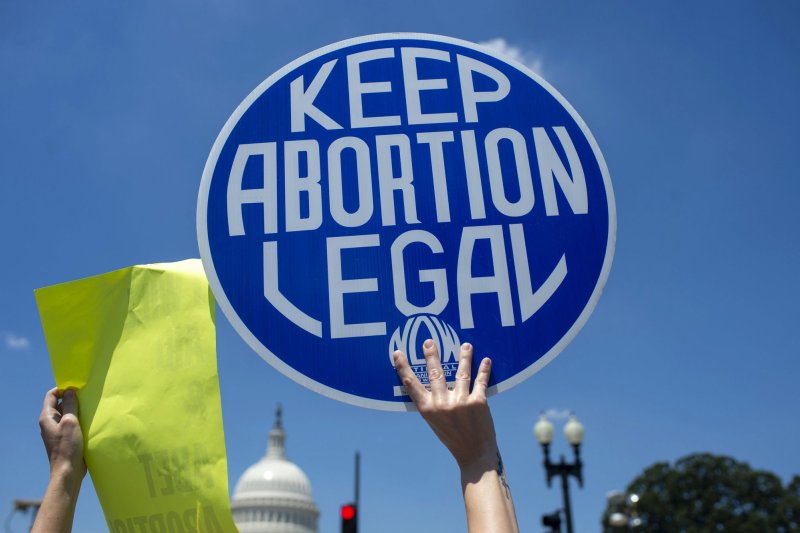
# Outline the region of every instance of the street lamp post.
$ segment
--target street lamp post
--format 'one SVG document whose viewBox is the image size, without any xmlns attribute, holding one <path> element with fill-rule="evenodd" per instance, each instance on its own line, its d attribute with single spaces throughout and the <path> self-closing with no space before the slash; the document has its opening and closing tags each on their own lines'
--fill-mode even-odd
<svg viewBox="0 0 800 533">
<path fill-rule="evenodd" d="M 574 533 L 572 521 L 568 479 L 571 475 L 576 478 L 580 487 L 583 486 L 582 468 L 583 464 L 580 457 L 580 448 L 584 435 L 583 425 L 571 414 L 567 423 L 564 428 L 564 433 L 567 440 L 572 446 L 575 458 L 572 463 L 566 462 L 562 453 L 559 463 L 551 462 L 549 453 L 554 434 L 554 426 L 543 412 L 533 430 L 536 438 L 543 448 L 544 454 L 544 465 L 548 487 L 552 487 L 552 479 L 557 476 L 561 478 L 564 512 L 567 533 Z"/>
<path fill-rule="evenodd" d="M 19 512 L 25 513 L 29 510 L 31 510 L 31 521 L 29 531 L 32 529 L 42 502 L 41 500 L 14 500 L 12 514 L 8 518 L 6 522 L 6 529 L 8 530 L 10 521 L 14 513 Z"/>
</svg>

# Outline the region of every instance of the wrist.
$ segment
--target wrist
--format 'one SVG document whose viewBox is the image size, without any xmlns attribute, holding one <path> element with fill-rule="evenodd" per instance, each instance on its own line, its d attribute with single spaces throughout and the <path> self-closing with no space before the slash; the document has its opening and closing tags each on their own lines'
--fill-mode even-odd
<svg viewBox="0 0 800 533">
<path fill-rule="evenodd" d="M 55 484 L 62 487 L 71 492 L 79 488 L 86 471 L 85 465 L 74 465 L 70 463 L 64 463 L 62 464 L 55 464 L 51 466 L 50 478 L 51 484 Z"/>
<path fill-rule="evenodd" d="M 468 457 L 462 458 L 457 460 L 461 473 L 463 479 L 471 479 L 480 478 L 483 473 L 497 470 L 500 462 L 500 455 L 496 444 L 478 454 Z"/>
</svg>

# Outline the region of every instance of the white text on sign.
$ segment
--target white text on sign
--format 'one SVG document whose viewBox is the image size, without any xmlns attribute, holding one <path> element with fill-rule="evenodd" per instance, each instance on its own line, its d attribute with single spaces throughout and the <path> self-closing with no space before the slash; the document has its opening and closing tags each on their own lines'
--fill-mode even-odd
<svg viewBox="0 0 800 533">
<path fill-rule="evenodd" d="M 342 273 L 342 255 L 344 250 L 390 245 L 393 299 L 397 310 L 407 316 L 424 313 L 438 315 L 455 299 L 462 330 L 476 327 L 471 303 L 475 294 L 494 294 L 502 327 L 515 325 L 515 313 L 523 322 L 539 310 L 566 278 L 568 271 L 566 254 L 547 268 L 550 274 L 540 286 L 533 288 L 530 273 L 531 261 L 525 243 L 525 231 L 520 219 L 541 208 L 546 217 L 585 215 L 589 213 L 587 189 L 581 160 L 566 127 L 494 128 L 483 135 L 475 126 L 482 111 L 502 101 L 513 89 L 508 78 L 494 67 L 476 59 L 428 48 L 382 48 L 348 55 L 345 61 L 333 60 L 323 64 L 309 81 L 300 75 L 290 83 L 289 100 L 292 133 L 304 133 L 309 119 L 327 130 L 354 130 L 352 135 L 342 135 L 325 144 L 314 138 L 238 145 L 227 183 L 227 220 L 229 237 L 263 234 L 264 297 L 293 324 L 318 337 L 323 337 L 323 320 L 307 314 L 279 290 L 278 243 L 268 237 L 283 232 L 317 231 L 328 220 L 343 228 L 357 228 L 378 221 L 382 227 L 410 226 L 390 243 L 381 243 L 377 233 L 326 238 L 329 313 L 327 319 L 331 339 L 386 335 L 386 322 L 350 322 L 345 315 L 345 296 L 379 291 L 377 278 L 345 279 Z M 404 252 L 411 243 L 422 244 L 433 254 L 457 254 L 456 288 L 448 287 L 446 269 L 425 269 L 414 273 L 421 283 L 432 283 L 433 299 L 423 304 L 408 301 Z M 424 92 L 448 89 L 446 78 L 420 79 L 416 66 L 419 58 L 450 64 L 458 71 L 461 108 L 434 113 L 423 113 Z M 335 68 L 346 68 L 350 123 L 344 126 L 331 117 L 331 111 L 320 108 L 316 100 Z M 476 224 L 462 227 L 459 249 L 446 251 L 434 233 L 412 227 L 422 223 L 449 224 L 456 212 Z M 362 81 L 361 66 L 366 62 L 390 60 L 399 56 L 404 87 L 393 87 L 390 81 Z M 363 95 L 402 91 L 406 113 L 364 116 Z M 447 130 L 365 135 L 364 129 L 405 125 L 454 124 Z M 475 276 L 471 271 L 477 242 L 485 240 L 491 253 L 492 275 Z M 419 171 L 425 164 L 426 188 L 433 191 L 434 211 L 420 212 L 417 195 Z M 244 205 L 261 205 L 264 225 L 245 227 Z M 255 188 L 243 188 L 247 163 L 258 165 L 262 186 Z M 487 216 L 489 205 L 509 223 L 480 225 Z M 457 188 L 467 190 L 467 204 L 451 204 L 449 192 Z M 345 207 L 345 180 L 355 192 L 356 206 Z M 490 90 L 476 89 L 475 74 L 494 81 Z M 516 179 L 513 198 L 506 191 L 507 180 Z M 559 209 L 557 189 L 570 210 Z M 455 176 L 447 174 L 447 169 L 459 169 Z M 481 171 L 480 160 L 485 161 L 485 177 Z M 537 203 L 536 186 L 543 196 Z M 535 169 L 528 154 L 535 154 Z M 356 165 L 345 166 L 346 157 Z M 515 169 L 505 176 L 503 169 Z M 517 289 L 512 291 L 512 275 Z"/>
</svg>

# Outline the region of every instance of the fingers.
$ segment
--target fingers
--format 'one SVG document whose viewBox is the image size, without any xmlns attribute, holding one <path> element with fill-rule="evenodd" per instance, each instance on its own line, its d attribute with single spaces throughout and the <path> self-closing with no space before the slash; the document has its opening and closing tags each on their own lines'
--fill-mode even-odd
<svg viewBox="0 0 800 533">
<path fill-rule="evenodd" d="M 429 381 L 434 400 L 439 400 L 445 396 L 447 392 L 447 387 L 441 364 L 438 348 L 432 340 L 428 339 L 423 344 L 423 350 L 425 358 Z"/>
<path fill-rule="evenodd" d="M 56 387 L 47 392 L 44 399 L 41 413 L 39 419 L 40 426 L 44 427 L 45 425 L 60 421 L 61 414 L 58 408 L 59 389 Z"/>
<path fill-rule="evenodd" d="M 425 400 L 425 396 L 428 392 L 418 379 L 411 369 L 404 353 L 400 351 L 395 351 L 392 357 L 399 377 L 411 399 L 418 407 Z"/>
<path fill-rule="evenodd" d="M 457 401 L 469 398 L 473 398 L 485 401 L 491 373 L 491 361 L 488 357 L 482 360 L 476 376 L 472 393 L 469 392 L 470 380 L 473 356 L 473 346 L 467 342 L 462 345 L 459 360 L 459 364 L 452 396 L 448 396 L 448 390 L 441 364 L 438 348 L 432 340 L 428 339 L 423 345 L 423 349 L 430 385 L 430 393 L 421 383 L 412 370 L 403 352 L 399 351 L 394 352 L 392 356 L 397 372 L 411 399 L 418 407 L 433 398 L 439 404 L 453 400 Z"/>
<path fill-rule="evenodd" d="M 44 398 L 42 410 L 42 416 L 49 416 L 51 413 L 51 411 L 57 411 L 58 401 L 58 397 L 59 391 L 57 387 L 54 387 L 47 392 Z"/>
<path fill-rule="evenodd" d="M 467 343 L 462 344 L 459 359 L 459 366 L 456 374 L 454 390 L 457 398 L 467 397 L 469 394 L 469 389 L 471 374 L 473 351 L 471 344 Z"/>
<path fill-rule="evenodd" d="M 473 389 L 471 396 L 477 399 L 486 399 L 486 390 L 488 386 L 491 373 L 491 360 L 488 358 L 484 358 L 481 363 L 476 376 Z"/>
<path fill-rule="evenodd" d="M 77 417 L 78 415 L 78 401 L 76 391 L 71 389 L 67 389 L 63 394 L 62 403 L 62 414 L 64 415 L 71 414 Z"/>
</svg>

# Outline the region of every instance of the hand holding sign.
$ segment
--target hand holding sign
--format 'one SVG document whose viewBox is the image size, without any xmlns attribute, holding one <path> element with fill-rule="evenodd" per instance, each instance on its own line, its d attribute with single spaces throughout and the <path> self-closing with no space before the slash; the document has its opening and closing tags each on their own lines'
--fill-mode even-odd
<svg viewBox="0 0 800 533">
<path fill-rule="evenodd" d="M 69 447 L 71 461 L 86 461 L 110 531 L 114 533 L 181 531 L 203 533 L 236 532 L 228 502 L 227 467 L 216 364 L 214 303 L 198 260 L 188 260 L 183 262 L 140 265 L 36 290 L 36 297 L 57 384 L 61 390 L 75 388 L 65 393 L 60 413 L 56 406 L 55 390 L 48 394 L 42 419 L 42 428 L 51 461 Z M 76 447 L 76 439 L 82 433 L 86 446 Z M 67 493 L 74 505 L 78 487 Z M 64 526 L 67 515 L 62 513 L 57 523 Z M 81 413 L 77 419 L 78 397 Z"/>
<path fill-rule="evenodd" d="M 462 469 L 469 468 L 487 457 L 496 462 L 497 448 L 494 428 L 486 398 L 486 391 L 491 371 L 491 361 L 487 357 L 482 360 L 475 381 L 473 391 L 469 391 L 473 348 L 468 342 L 462 345 L 454 387 L 450 390 L 446 384 L 437 345 L 430 338 L 422 344 L 429 378 L 430 391 L 423 385 L 411 369 L 403 352 L 397 350 L 393 355 L 399 377 L 420 413 L 440 440 L 450 451 Z"/>
<path fill-rule="evenodd" d="M 68 533 L 71 529 L 78 493 L 87 469 L 83 456 L 84 438 L 78 419 L 78 398 L 74 390 L 67 390 L 62 393 L 56 387 L 46 393 L 39 421 L 42 439 L 47 453 L 50 466 L 50 480 L 31 533 Z"/>
<path fill-rule="evenodd" d="M 493 422 L 487 401 L 486 392 L 491 372 L 491 359 L 485 358 L 481 361 L 472 391 L 469 390 L 473 352 L 472 346 L 468 342 L 461 346 L 458 369 L 452 391 L 446 384 L 436 343 L 429 339 L 423 344 L 423 348 L 430 385 L 430 391 L 421 383 L 409 365 L 404 353 L 397 350 L 392 356 L 399 377 L 418 410 L 442 443 L 447 447 L 459 465 L 469 528 L 470 532 L 518 532 L 514 508 L 498 446 Z"/>
<path fill-rule="evenodd" d="M 57 388 L 53 388 L 46 394 L 39 420 L 42 438 L 47 453 L 51 471 L 51 477 L 55 475 L 65 475 L 79 480 L 83 478 L 86 472 L 86 467 L 83 457 L 84 438 L 78 420 L 78 401 L 76 392 L 70 389 L 62 392 Z"/>
</svg>

